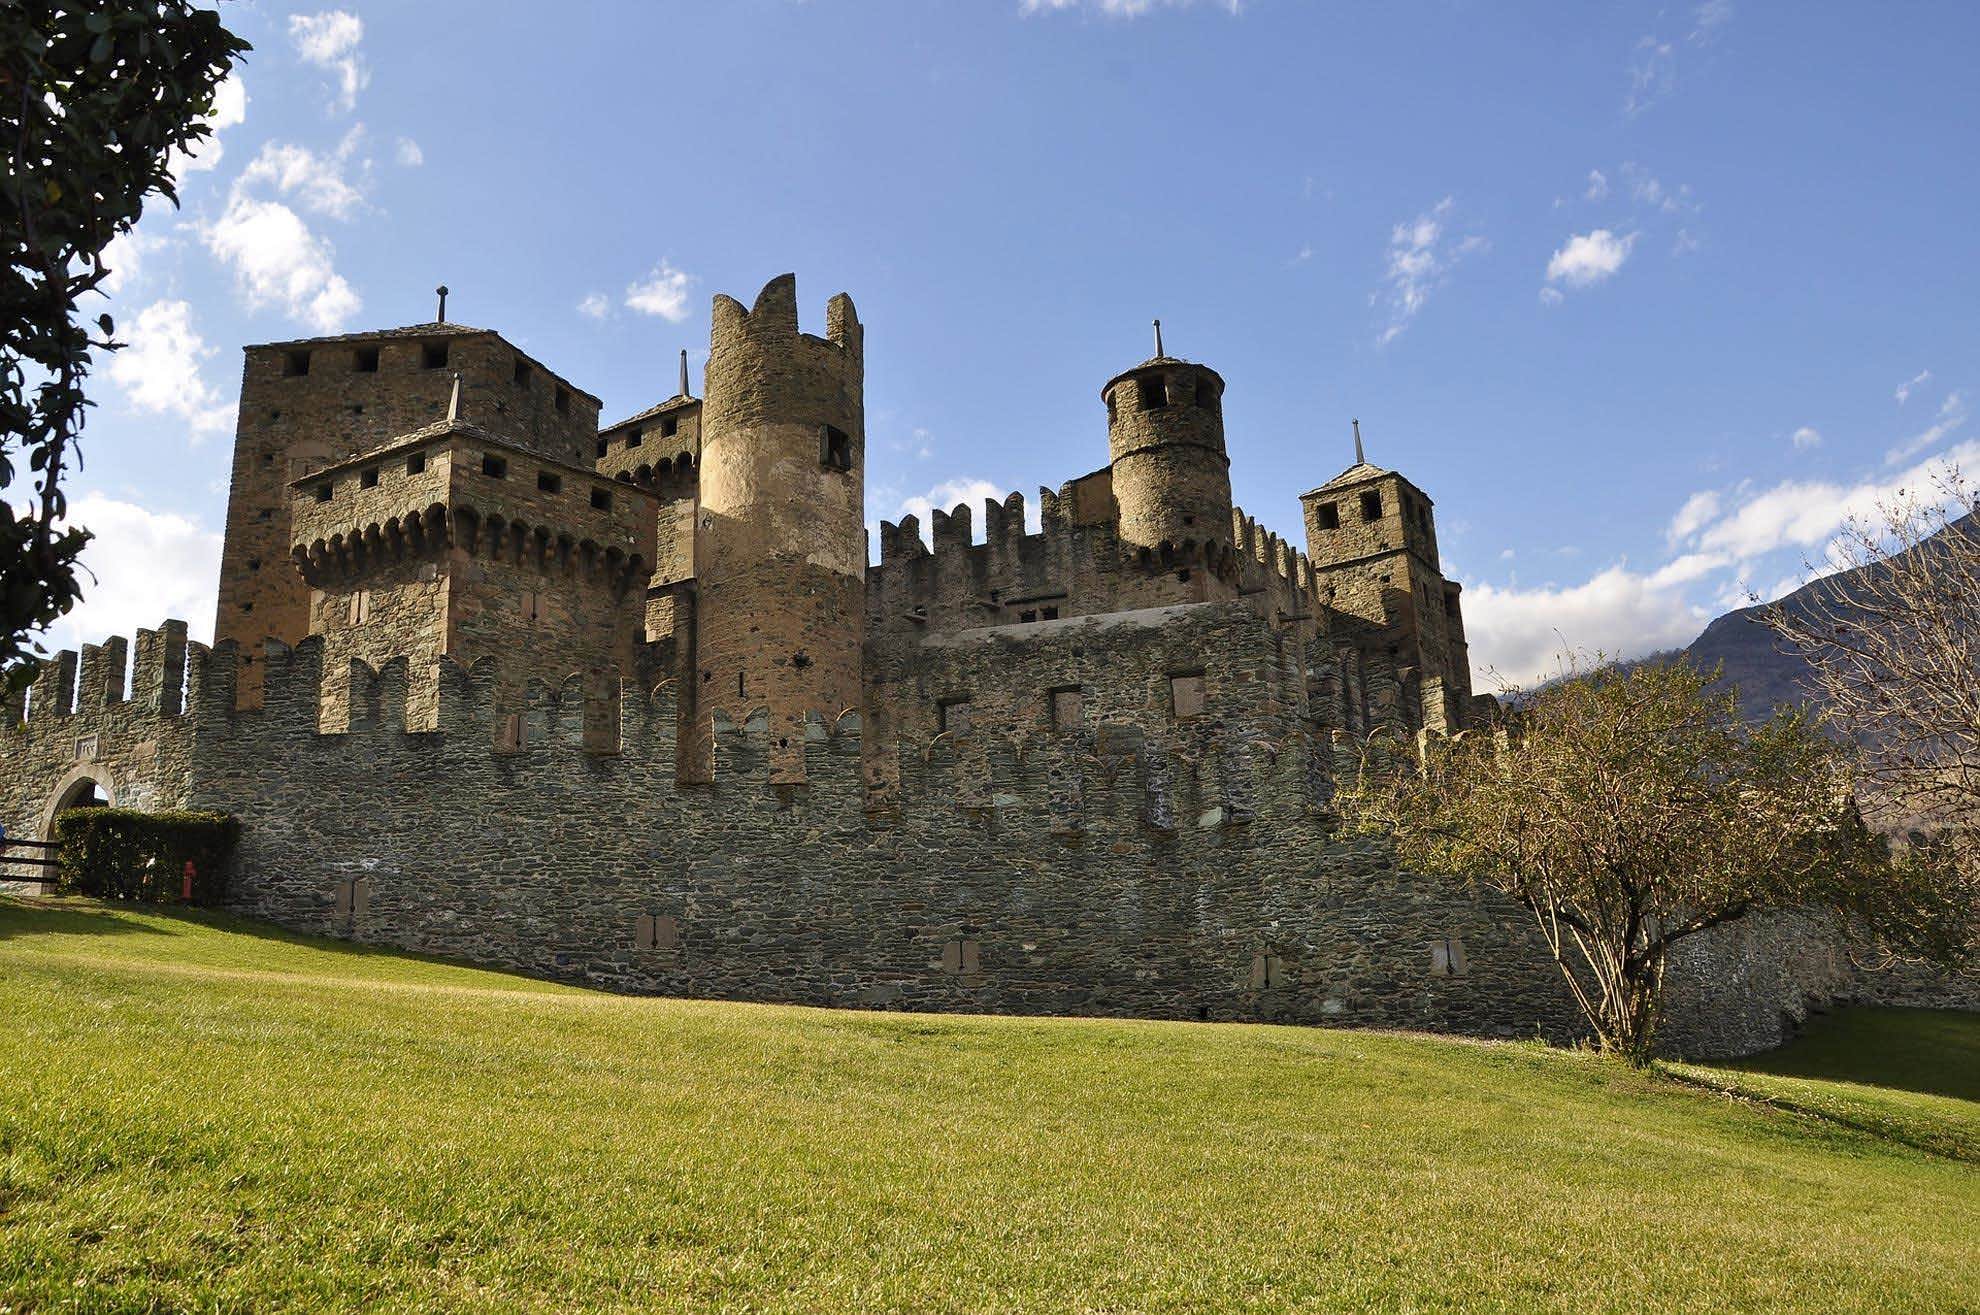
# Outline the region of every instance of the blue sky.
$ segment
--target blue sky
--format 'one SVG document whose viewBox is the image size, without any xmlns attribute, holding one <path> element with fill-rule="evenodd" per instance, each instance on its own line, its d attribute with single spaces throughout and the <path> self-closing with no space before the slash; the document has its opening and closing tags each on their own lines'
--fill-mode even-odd
<svg viewBox="0 0 1980 1315">
<path fill-rule="evenodd" d="M 1283 534 L 1299 534 L 1297 496 L 1349 463 L 1349 419 L 1360 417 L 1372 459 L 1405 471 L 1436 500 L 1447 574 L 1463 581 L 1476 662 L 1518 679 L 1541 673 L 1562 643 L 1626 654 L 1685 643 L 1717 612 L 1794 584 L 1844 516 L 1938 460 L 1980 467 L 1971 409 L 1980 378 L 1980 263 L 1973 258 L 1980 10 L 1970 5 L 1310 3 L 1122 0 L 745 0 L 700 4 L 357 3 L 331 9 L 259 1 L 222 10 L 256 48 L 220 107 L 218 136 L 184 174 L 182 210 L 156 207 L 110 260 L 121 272 L 110 306 L 131 349 L 99 370 L 76 516 L 99 531 L 97 591 L 55 637 L 69 643 L 178 614 L 208 630 L 242 343 L 426 321 L 436 282 L 452 286 L 451 319 L 497 329 L 602 398 L 613 420 L 672 393 L 675 352 L 705 353 L 709 299 L 795 269 L 809 329 L 833 291 L 850 291 L 867 326 L 870 516 L 1060 482 L 1105 462 L 1101 383 L 1150 353 L 1148 320 L 1161 316 L 1169 349 L 1222 371 L 1236 500 Z"/>
</svg>

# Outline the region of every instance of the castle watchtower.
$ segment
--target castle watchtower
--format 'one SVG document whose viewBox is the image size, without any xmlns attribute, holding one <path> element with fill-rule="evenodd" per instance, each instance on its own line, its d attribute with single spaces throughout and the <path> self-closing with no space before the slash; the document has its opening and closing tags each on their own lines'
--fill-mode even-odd
<svg viewBox="0 0 1980 1315">
<path fill-rule="evenodd" d="M 1465 723 L 1472 684 L 1459 600 L 1459 585 L 1442 577 L 1431 498 L 1404 476 L 1367 461 L 1356 421 L 1356 464 L 1300 498 L 1320 603 L 1331 612 L 1339 632 L 1391 669 L 1399 681 L 1415 681 L 1421 700 L 1421 715 L 1412 710 L 1402 720 L 1406 728 L 1456 729 Z"/>
<path fill-rule="evenodd" d="M 795 276 L 771 279 L 749 310 L 725 294 L 715 297 L 701 426 L 701 454 L 695 554 L 697 589 L 695 711 L 700 736 L 716 707 L 740 717 L 767 706 L 772 720 L 772 780 L 802 781 L 804 717 L 813 711 L 828 717 L 861 703 L 866 548 L 863 515 L 863 331 L 850 298 L 842 293 L 829 300 L 824 338 L 799 332 Z"/>
<path fill-rule="evenodd" d="M 1209 367 L 1165 355 L 1156 321 L 1156 355 L 1108 381 L 1101 392 L 1108 414 L 1112 493 L 1118 508 L 1118 533 L 1124 545 L 1145 551 L 1147 561 L 1185 571 L 1200 563 L 1204 576 L 1235 589 L 1235 560 L 1232 548 L 1232 504 L 1222 411 L 1223 378 Z M 1226 596 L 1222 590 L 1200 596 Z"/>
</svg>

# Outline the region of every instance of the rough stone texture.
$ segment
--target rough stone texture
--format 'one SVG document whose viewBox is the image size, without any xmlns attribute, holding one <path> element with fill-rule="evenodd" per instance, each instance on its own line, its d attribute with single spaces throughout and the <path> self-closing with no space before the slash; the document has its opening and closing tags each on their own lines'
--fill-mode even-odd
<svg viewBox="0 0 1980 1315">
<path fill-rule="evenodd" d="M 220 808 L 245 822 L 233 902 L 275 922 L 618 989 L 880 1007 L 1273 1019 L 1563 1037 L 1577 1029 L 1567 992 L 1522 909 L 1395 868 L 1381 844 L 1338 834 L 1330 801 L 1362 735 L 1463 729 L 1493 711 L 1471 698 L 1456 585 L 1441 578 L 1429 499 L 1399 475 L 1360 464 L 1305 497 L 1309 557 L 1230 505 L 1220 378 L 1206 367 L 1158 356 L 1108 384 L 1110 465 L 1041 494 L 1034 534 L 1021 496 L 943 511 L 880 526 L 879 562 L 868 565 L 863 524 L 863 331 L 847 297 L 830 301 L 823 338 L 800 333 L 793 279 L 768 284 L 752 309 L 717 298 L 704 401 L 685 392 L 598 433 L 595 402 L 489 333 L 446 324 L 249 349 L 215 650 L 188 649 L 181 623 L 138 635 L 129 696 L 122 640 L 51 658 L 2 747 L 0 816 L 17 835 L 46 836 L 55 811 L 94 781 L 118 804 Z M 1790 913 L 1730 926 L 1687 948 L 1672 969 L 1669 1045 L 1690 1054 L 1737 1053 L 1775 1043 L 1808 1009 L 1846 998 L 1980 1005 L 1976 981 L 1861 972 L 1823 919 Z M 444 415 L 456 370 L 463 381 L 460 416 Z"/>
</svg>

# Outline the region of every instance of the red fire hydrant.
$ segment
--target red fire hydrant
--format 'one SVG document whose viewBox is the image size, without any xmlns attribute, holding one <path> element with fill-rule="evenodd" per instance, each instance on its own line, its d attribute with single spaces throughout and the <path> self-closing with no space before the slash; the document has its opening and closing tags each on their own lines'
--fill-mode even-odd
<svg viewBox="0 0 1980 1315">
<path fill-rule="evenodd" d="M 194 883 L 196 872 L 195 863 L 191 860 L 187 860 L 184 865 L 183 874 L 183 902 L 189 904 L 193 901 Z"/>
</svg>

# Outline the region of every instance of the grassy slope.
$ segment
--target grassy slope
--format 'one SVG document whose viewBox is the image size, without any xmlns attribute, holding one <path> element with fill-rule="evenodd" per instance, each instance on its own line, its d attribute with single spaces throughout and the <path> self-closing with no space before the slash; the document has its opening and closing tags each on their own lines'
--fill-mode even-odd
<svg viewBox="0 0 1980 1315">
<path fill-rule="evenodd" d="M 866 1310 L 1872 1310 L 1971 1309 L 1980 1280 L 1980 1166 L 1960 1158 L 1980 1111 L 1955 1097 L 1907 1115 L 1948 1153 L 1534 1046 L 1269 1027 L 884 1015 L 608 997 L 300 939 L 245 934 L 218 920 L 0 903 L 0 1309 L 336 1308 Z M 1844 1113 L 1886 1094 L 1815 1082 Z M 1721 1072 L 1725 1082 L 1809 1082 Z"/>
</svg>

